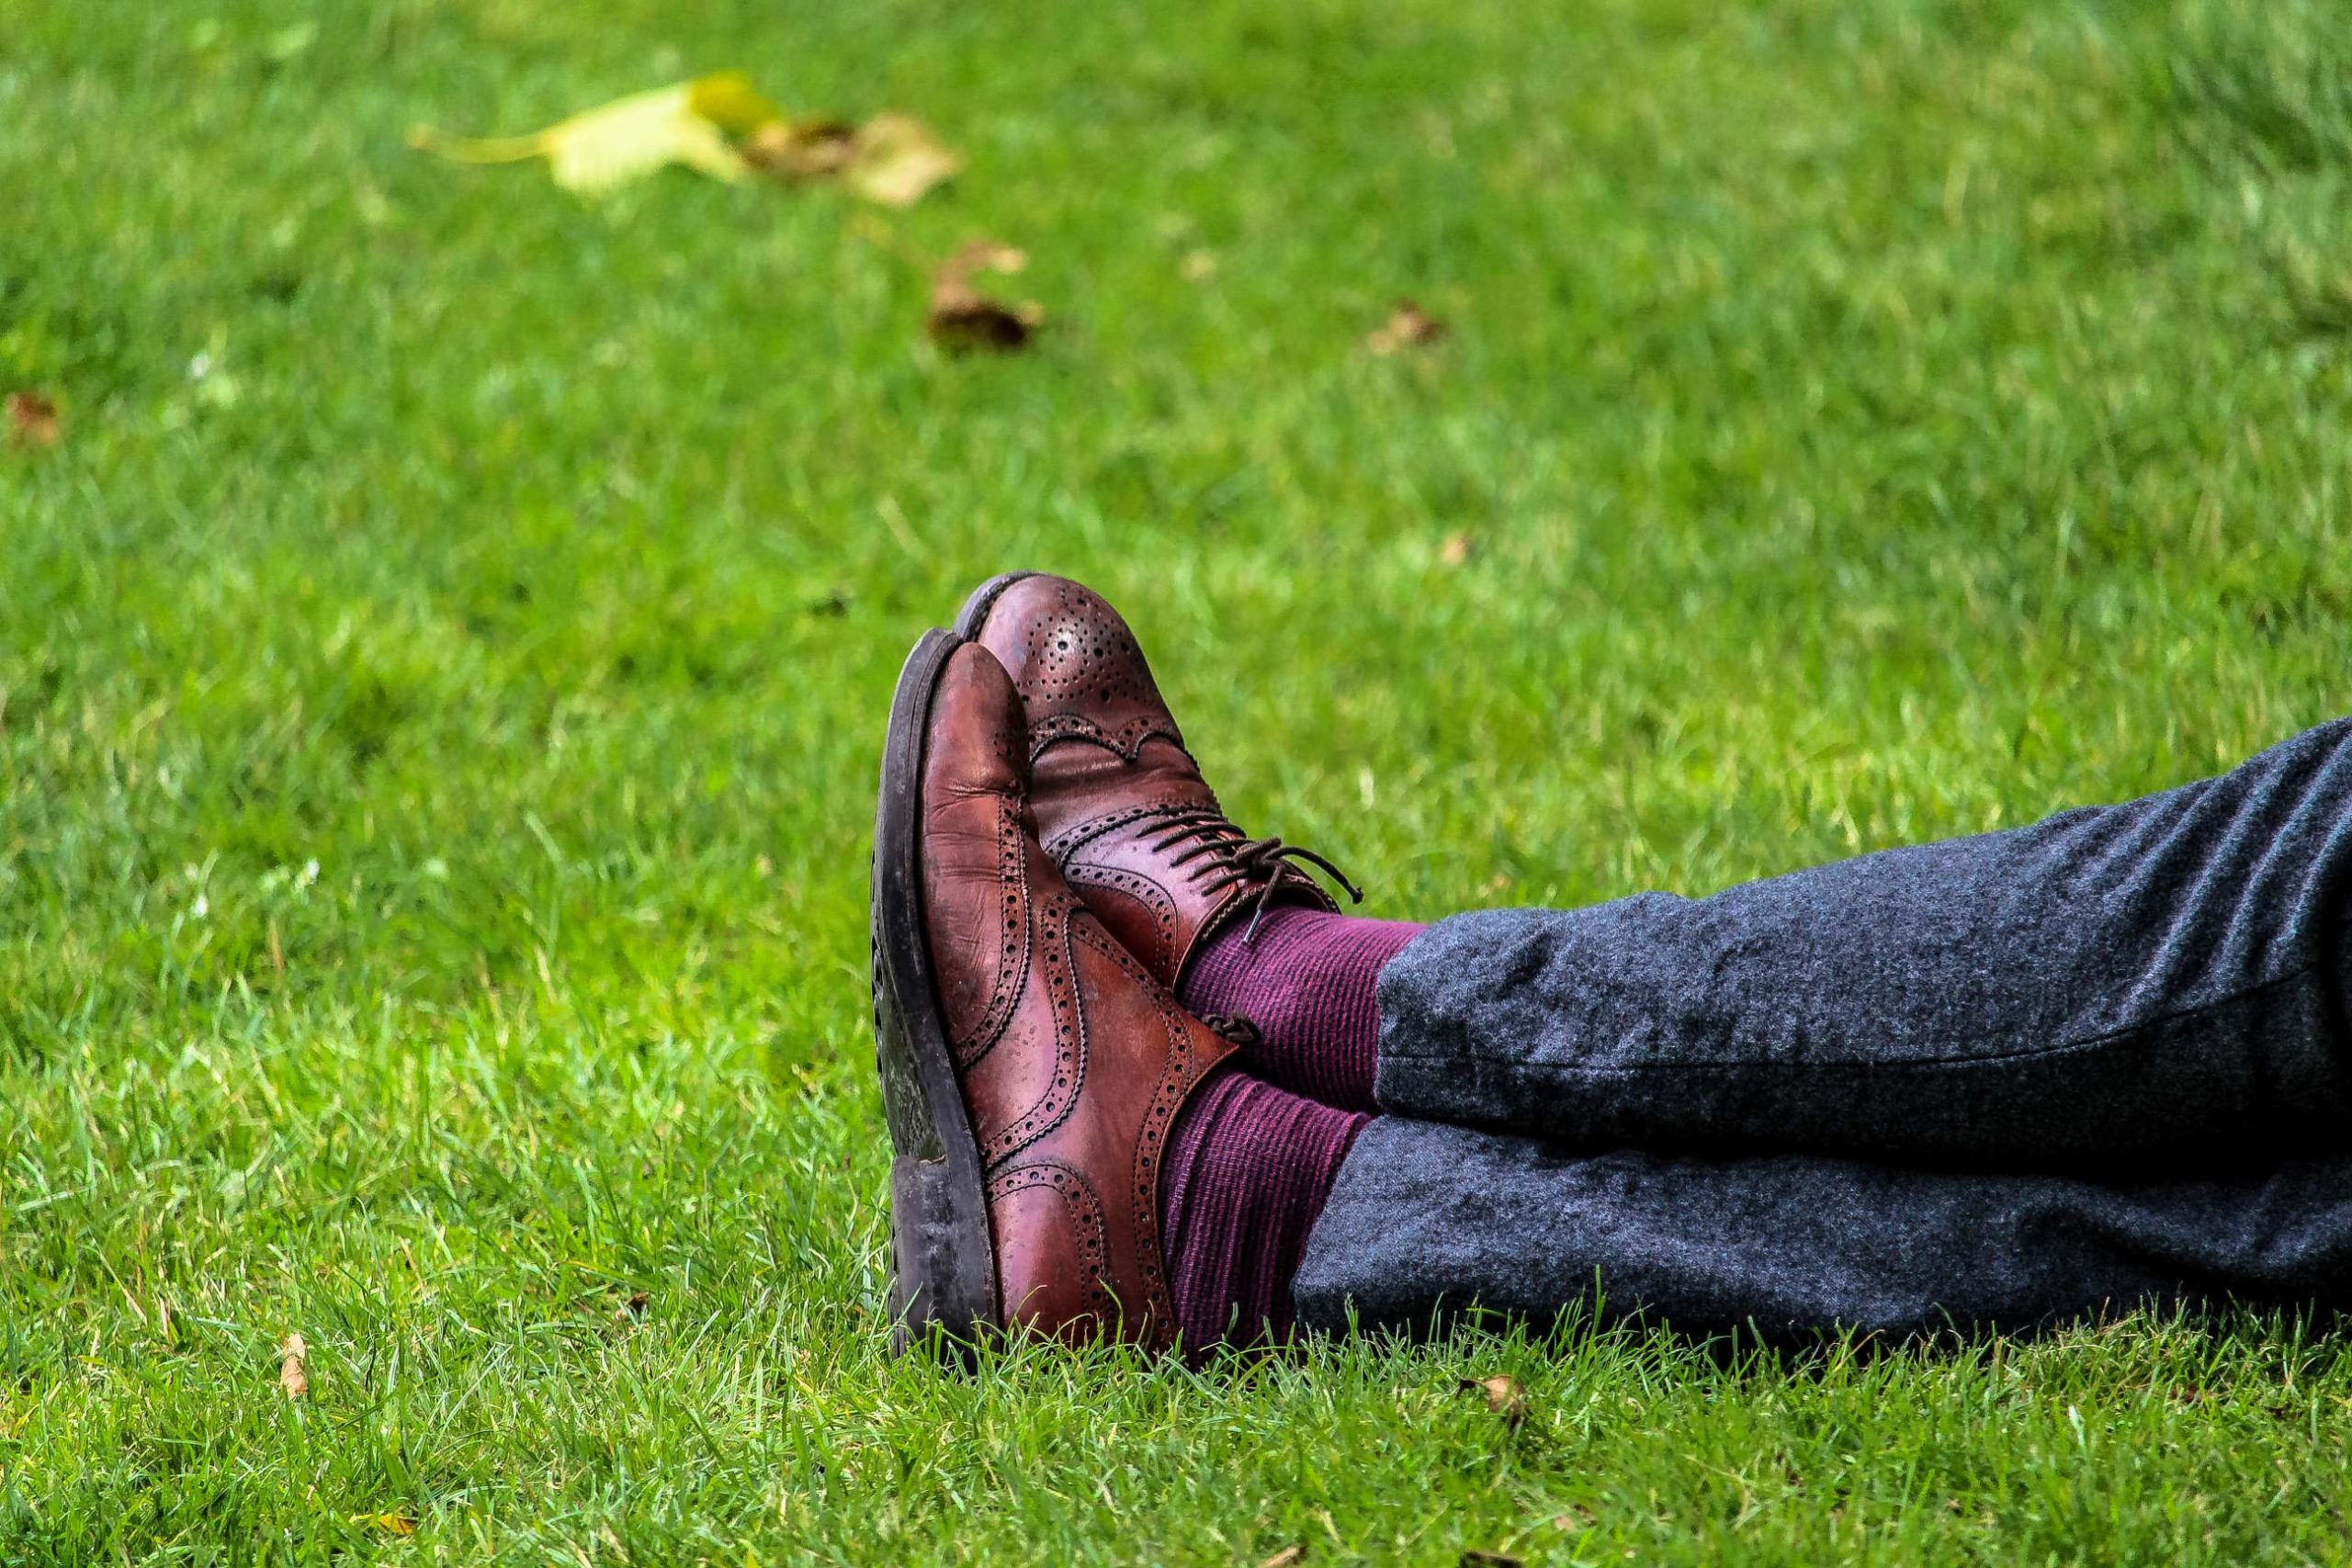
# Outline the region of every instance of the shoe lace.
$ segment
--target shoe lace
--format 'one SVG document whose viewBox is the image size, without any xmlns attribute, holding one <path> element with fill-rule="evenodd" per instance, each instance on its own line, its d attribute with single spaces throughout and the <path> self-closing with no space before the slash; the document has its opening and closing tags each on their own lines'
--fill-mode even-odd
<svg viewBox="0 0 2352 1568">
<path fill-rule="evenodd" d="M 1236 1045 L 1246 1049 L 1255 1047 L 1262 1043 L 1262 1035 L 1258 1026 L 1246 1014 L 1201 1014 L 1199 1021 L 1213 1032 Z"/>
<path fill-rule="evenodd" d="M 1170 856 L 1170 865 L 1189 868 L 1205 894 L 1215 894 L 1238 884 L 1258 884 L 1251 917 L 1243 940 L 1250 942 L 1280 886 L 1289 878 L 1306 879 L 1300 864 L 1311 865 L 1333 880 L 1355 904 L 1363 901 L 1363 894 L 1339 866 L 1318 852 L 1271 837 L 1251 840 L 1218 810 L 1198 807 L 1178 808 L 1163 819 L 1150 846 L 1154 852 L 1179 852 Z"/>
</svg>

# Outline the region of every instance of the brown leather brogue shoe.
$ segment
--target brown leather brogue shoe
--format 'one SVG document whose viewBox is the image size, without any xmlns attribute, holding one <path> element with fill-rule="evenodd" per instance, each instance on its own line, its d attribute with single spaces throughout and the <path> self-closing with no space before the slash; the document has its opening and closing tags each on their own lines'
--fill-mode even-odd
<svg viewBox="0 0 2352 1568">
<path fill-rule="evenodd" d="M 878 1063 L 896 1157 L 892 1168 L 893 1305 L 902 1346 L 937 1325 L 958 1341 L 1016 1325 L 1075 1342 L 1110 1337 L 1165 1348 L 1175 1331 L 1159 1240 L 1159 1171 L 1167 1136 L 1187 1095 L 1234 1044 L 1186 1013 L 1080 902 L 1039 844 L 1026 804 L 1026 735 L 1022 703 L 1007 673 L 986 649 L 935 631 L 915 649 L 900 679 L 887 742 L 876 833 L 872 945 Z"/>
<path fill-rule="evenodd" d="M 1129 951 L 1171 990 L 1204 942 L 1230 922 L 1283 903 L 1335 910 L 1337 904 L 1291 862 L 1305 860 L 1333 877 L 1356 900 L 1362 895 L 1329 860 L 1274 838 L 1252 839 L 1227 818 L 1188 750 L 1128 626 L 1103 599 L 1078 582 L 1045 574 L 1011 573 L 984 583 L 968 600 L 957 620 L 956 634 L 988 648 L 1012 678 L 1027 709 L 1031 799 L 1045 845 L 1078 894 Z"/>
</svg>

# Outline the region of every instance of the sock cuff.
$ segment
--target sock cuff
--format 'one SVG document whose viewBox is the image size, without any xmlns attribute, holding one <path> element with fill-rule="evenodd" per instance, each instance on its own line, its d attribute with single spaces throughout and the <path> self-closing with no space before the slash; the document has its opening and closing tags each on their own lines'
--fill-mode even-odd
<svg viewBox="0 0 2352 1568">
<path fill-rule="evenodd" d="M 1372 1111 L 1379 1022 L 1376 985 L 1382 969 L 1425 928 L 1407 922 L 1367 919 L 1292 906 L 1271 911 L 1253 935 L 1240 923 L 1221 931 L 1192 963 L 1179 997 L 1194 1012 L 1247 1016 L 1261 1036 L 1243 1057 L 1251 1071 L 1276 1085 L 1334 1106 Z"/>
<path fill-rule="evenodd" d="M 1228 1062 L 1202 1084 L 1179 1115 L 1162 1172 L 1161 1239 L 1168 1280 L 1184 1344 L 1196 1348 L 1228 1340 L 1240 1343 L 1289 1337 L 1295 1319 L 1290 1286 L 1310 1234 L 1353 1142 L 1371 1116 L 1319 1104 L 1250 1077 Z"/>
</svg>

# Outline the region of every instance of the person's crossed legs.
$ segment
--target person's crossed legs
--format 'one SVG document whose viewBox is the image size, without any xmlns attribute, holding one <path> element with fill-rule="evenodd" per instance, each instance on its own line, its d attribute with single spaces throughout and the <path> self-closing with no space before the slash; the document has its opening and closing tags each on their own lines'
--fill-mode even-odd
<svg viewBox="0 0 2352 1568">
<path fill-rule="evenodd" d="M 2100 1304 L 2189 1294 L 2330 1301 L 2352 1284 L 2352 1167 L 2344 1164 L 2346 846 L 2352 832 L 2352 745 L 2342 724 L 2297 738 L 2222 779 L 2014 831 L 1865 858 L 1691 901 L 1655 894 L 1581 911 L 1516 910 L 1459 916 L 1432 929 L 1340 918 L 1277 840 L 1252 840 L 1227 820 L 1190 758 L 1125 624 L 1088 591 L 1057 578 L 1012 577 L 977 593 L 958 629 L 993 652 L 1020 694 L 1036 848 L 1141 968 L 1241 1045 L 1184 1097 L 1153 1170 L 1166 1316 L 1190 1344 L 1288 1332 L 1294 1295 L 1308 1325 L 1427 1327 L 1440 1311 L 1472 1303 L 1541 1315 L 1600 1290 L 1690 1325 L 1931 1327 L 1943 1321 L 2025 1326 Z M 1096 1030 L 1087 1048 L 1109 1055 L 1128 1048 Z"/>
</svg>

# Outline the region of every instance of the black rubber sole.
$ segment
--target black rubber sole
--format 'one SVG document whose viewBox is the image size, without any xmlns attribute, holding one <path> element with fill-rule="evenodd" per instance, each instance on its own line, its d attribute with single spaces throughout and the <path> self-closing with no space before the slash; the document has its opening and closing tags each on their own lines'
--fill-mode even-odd
<svg viewBox="0 0 2352 1568">
<path fill-rule="evenodd" d="M 873 860 L 870 951 L 877 1067 L 894 1156 L 890 1177 L 893 1342 L 896 1351 L 928 1346 L 953 1355 L 1001 1325 L 978 1146 L 962 1098 L 936 998 L 924 931 L 919 846 L 923 750 L 932 703 L 948 658 L 966 638 L 935 629 L 920 639 L 903 668 L 892 704 L 881 770 Z"/>
<path fill-rule="evenodd" d="M 982 583 L 966 601 L 954 624 L 954 635 L 962 641 L 977 640 L 981 626 L 997 598 L 1014 583 L 1037 573 L 1023 570 L 1001 574 Z"/>
</svg>

